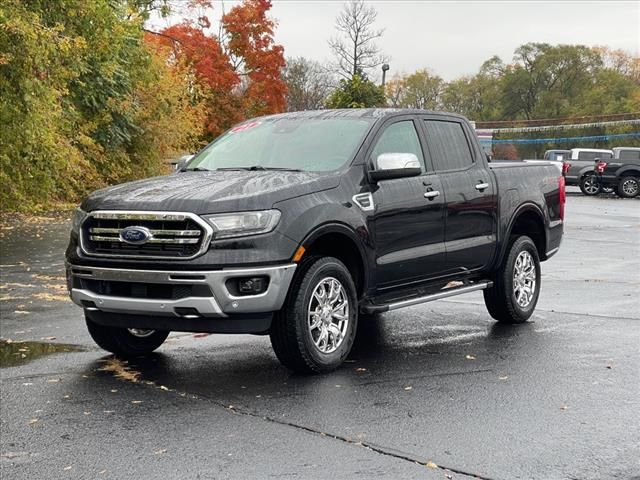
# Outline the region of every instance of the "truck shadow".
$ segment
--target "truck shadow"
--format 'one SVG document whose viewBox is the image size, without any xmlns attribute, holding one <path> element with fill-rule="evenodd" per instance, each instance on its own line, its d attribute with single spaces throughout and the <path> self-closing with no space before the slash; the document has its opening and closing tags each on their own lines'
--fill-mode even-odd
<svg viewBox="0 0 640 480">
<path fill-rule="evenodd" d="M 189 344 L 125 362 L 122 366 L 138 378 L 138 384 L 157 388 L 159 398 L 169 398 L 160 394 L 159 387 L 184 395 L 199 397 L 221 405 L 233 405 L 239 408 L 278 410 L 293 408 L 301 402 L 333 401 L 337 398 L 356 398 L 368 391 L 377 397 L 423 385 L 436 389 L 440 377 L 463 376 L 468 382 L 489 381 L 483 375 L 495 378 L 496 374 L 513 368 L 512 361 L 535 363 L 535 356 L 544 355 L 544 345 L 537 337 L 533 323 L 518 325 L 482 324 L 464 319 L 456 325 L 440 325 L 429 323 L 403 325 L 383 316 L 370 319 L 359 327 L 358 338 L 350 356 L 342 367 L 334 372 L 322 375 L 293 374 L 280 365 L 271 350 L 267 337 L 253 337 L 216 348 L 215 338 L 205 345 Z M 87 367 L 99 379 L 118 377 L 116 369 L 104 369 L 105 362 L 119 362 L 112 356 L 106 356 Z M 529 368 L 526 364 L 517 368 Z"/>
</svg>

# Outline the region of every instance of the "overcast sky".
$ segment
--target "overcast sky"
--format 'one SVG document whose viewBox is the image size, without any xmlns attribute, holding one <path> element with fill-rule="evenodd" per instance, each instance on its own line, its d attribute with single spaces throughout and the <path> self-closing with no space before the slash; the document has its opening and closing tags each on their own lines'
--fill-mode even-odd
<svg viewBox="0 0 640 480">
<path fill-rule="evenodd" d="M 476 72 L 482 63 L 493 55 L 497 55 L 507 62 L 511 61 L 514 49 L 526 42 L 544 42 L 554 44 L 568 44 L 603 45 L 626 50 L 635 55 L 640 55 L 640 1 L 617 2 L 613 1 L 588 2 L 578 1 L 416 1 L 367 1 L 378 10 L 377 27 L 386 29 L 379 44 L 384 53 L 390 57 L 391 76 L 426 68 L 448 80 Z M 304 56 L 325 63 L 332 58 L 326 41 L 334 34 L 334 21 L 343 5 L 343 1 L 287 0 L 273 0 L 272 17 L 277 20 L 276 41 L 284 46 L 286 56 Z M 173 18 L 153 22 L 160 27 L 177 19 Z M 214 0 L 214 18 L 220 14 L 219 2 Z M 235 2 L 226 0 L 225 5 L 227 11 Z"/>
</svg>

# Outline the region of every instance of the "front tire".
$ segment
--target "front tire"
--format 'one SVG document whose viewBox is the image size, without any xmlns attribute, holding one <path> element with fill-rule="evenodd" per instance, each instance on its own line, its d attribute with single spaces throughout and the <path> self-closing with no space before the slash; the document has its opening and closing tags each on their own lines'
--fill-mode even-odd
<svg viewBox="0 0 640 480">
<path fill-rule="evenodd" d="M 271 344 L 278 359 L 286 367 L 296 372 L 327 372 L 335 369 L 344 362 L 352 348 L 357 330 L 358 308 L 356 288 L 349 271 L 341 261 L 332 257 L 311 257 L 302 262 L 298 268 L 283 308 L 275 315 L 270 332 Z"/>
<path fill-rule="evenodd" d="M 620 179 L 618 184 L 617 191 L 618 195 L 623 198 L 633 198 L 637 196 L 640 192 L 640 179 L 635 177 L 625 176 Z"/>
<path fill-rule="evenodd" d="M 595 174 L 590 173 L 584 175 L 580 180 L 579 187 L 583 194 L 589 196 L 593 196 L 597 195 L 601 192 L 602 188 Z"/>
<path fill-rule="evenodd" d="M 491 316 L 499 322 L 513 324 L 522 323 L 528 320 L 534 311 L 538 300 L 540 288 L 540 264 L 536 246 L 528 236 L 513 236 L 510 241 L 505 258 L 494 278 L 494 286 L 483 291 L 486 306 Z"/>
<path fill-rule="evenodd" d="M 162 345 L 170 333 L 169 331 L 150 330 L 122 328 L 102 325 L 97 323 L 90 319 L 89 315 L 85 312 L 85 318 L 88 331 L 95 343 L 103 349 L 108 351 L 118 356 L 126 358 L 146 355 L 152 352 Z"/>
</svg>

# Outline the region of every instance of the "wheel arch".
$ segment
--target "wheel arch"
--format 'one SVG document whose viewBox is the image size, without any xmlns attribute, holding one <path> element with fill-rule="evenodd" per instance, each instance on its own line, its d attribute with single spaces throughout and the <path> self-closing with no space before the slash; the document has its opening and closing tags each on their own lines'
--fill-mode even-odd
<svg viewBox="0 0 640 480">
<path fill-rule="evenodd" d="M 532 203 L 527 203 L 519 207 L 513 214 L 509 223 L 502 243 L 498 264 L 501 264 L 506 254 L 506 250 L 509 244 L 509 239 L 512 235 L 517 234 L 526 235 L 530 237 L 536 246 L 540 260 L 546 260 L 547 234 L 545 227 L 545 216 L 539 207 Z"/>
<path fill-rule="evenodd" d="M 351 274 L 355 284 L 359 298 L 365 295 L 369 285 L 369 276 L 370 272 L 365 248 L 362 241 L 356 232 L 348 226 L 340 223 L 329 223 L 317 227 L 305 237 L 300 246 L 304 248 L 303 258 L 311 255 L 330 256 L 337 258 L 343 262 Z"/>
</svg>

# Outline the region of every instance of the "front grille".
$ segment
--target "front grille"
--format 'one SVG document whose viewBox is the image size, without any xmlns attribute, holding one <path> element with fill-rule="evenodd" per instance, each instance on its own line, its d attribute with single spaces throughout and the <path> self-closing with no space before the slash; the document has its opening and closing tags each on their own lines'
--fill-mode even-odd
<svg viewBox="0 0 640 480">
<path fill-rule="evenodd" d="M 197 216 L 187 213 L 141 212 L 113 212 L 97 211 L 89 214 L 82 226 L 82 248 L 88 255 L 120 257 L 141 258 L 184 259 L 192 258 L 206 250 L 211 234 L 210 228 Z M 128 227 L 142 227 L 151 235 L 143 244 L 134 244 L 126 242 L 121 235 L 122 230 Z"/>
<path fill-rule="evenodd" d="M 87 290 L 100 295 L 161 300 L 177 300 L 189 297 L 212 297 L 213 295 L 209 286 L 202 284 L 196 284 L 192 285 L 188 284 L 159 284 L 103 280 L 87 279 L 74 277 L 72 287 Z"/>
</svg>

